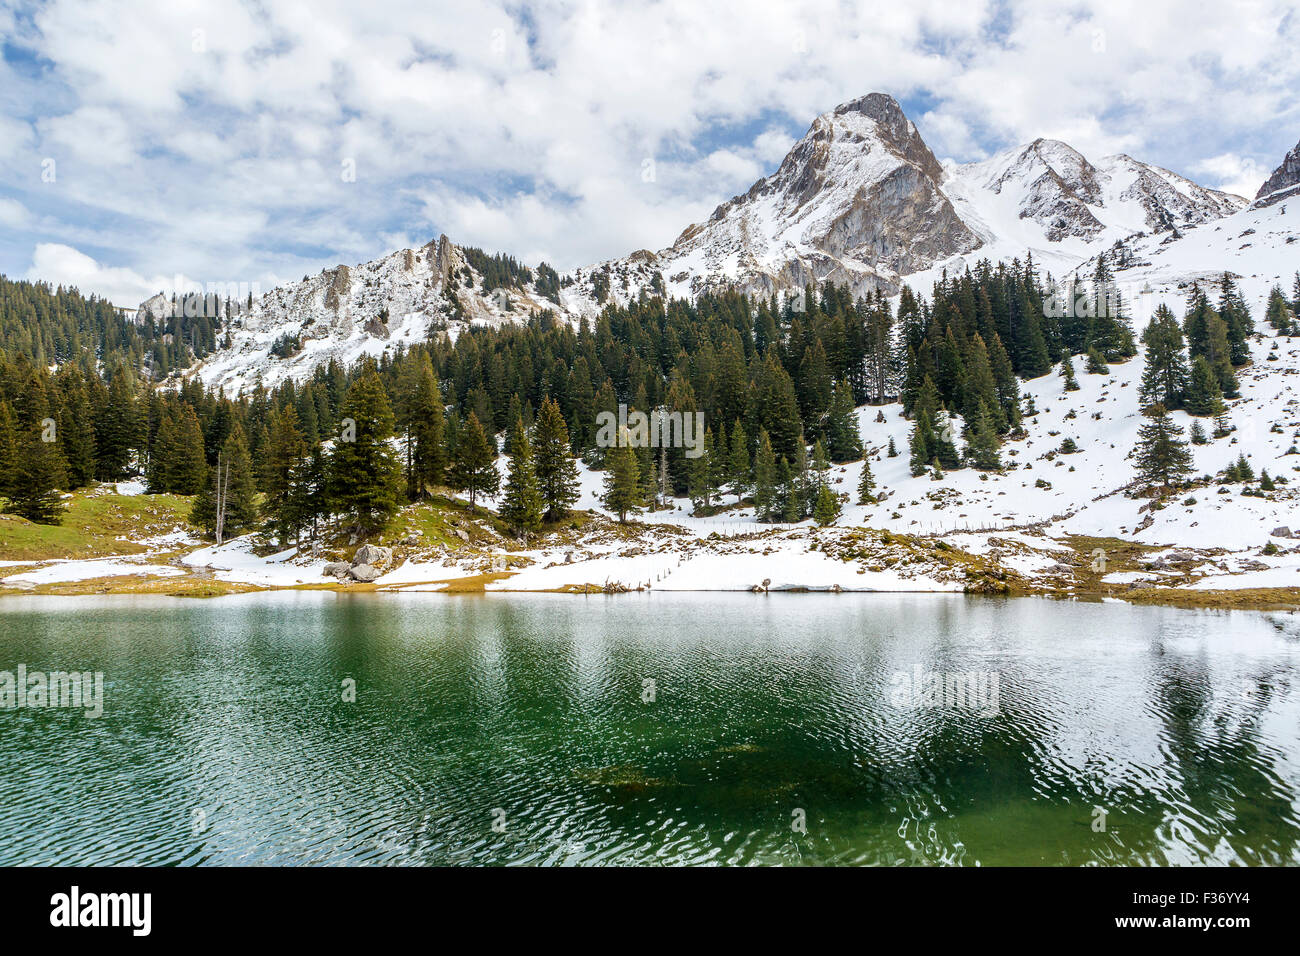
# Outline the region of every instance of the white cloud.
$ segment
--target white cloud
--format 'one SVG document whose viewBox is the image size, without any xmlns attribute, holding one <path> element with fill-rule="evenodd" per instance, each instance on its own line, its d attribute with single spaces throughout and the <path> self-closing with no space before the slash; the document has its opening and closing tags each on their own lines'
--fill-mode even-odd
<svg viewBox="0 0 1300 956">
<path fill-rule="evenodd" d="M 0 225 L 15 229 L 26 227 L 31 221 L 31 214 L 22 203 L 16 200 L 0 197 Z"/>
<path fill-rule="evenodd" d="M 1224 191 L 1252 199 L 1270 174 L 1272 169 L 1262 166 L 1253 159 L 1232 153 L 1225 153 L 1198 162 L 1194 167 L 1195 172 L 1202 175 L 1207 184 Z"/>
<path fill-rule="evenodd" d="M 57 286 L 76 287 L 86 294 L 94 293 L 119 306 L 133 306 L 157 292 L 175 287 L 177 276 L 148 279 L 131 269 L 105 266 L 76 249 L 65 245 L 50 243 L 41 243 L 36 246 L 26 278 L 33 281 L 44 281 Z M 182 278 L 182 286 L 189 281 Z"/>
<path fill-rule="evenodd" d="M 816 114 L 874 89 L 925 105 L 912 116 L 936 154 L 966 161 L 1038 136 L 1060 137 L 1093 158 L 1120 151 L 1239 191 L 1273 168 L 1299 132 L 1300 20 L 1285 0 L 1230 3 L 1113 0 L 846 5 L 832 0 L 647 0 L 637 3 L 492 0 L 433 12 L 425 1 L 272 0 L 50 0 L 4 31 L 44 64 L 37 80 L 0 59 L 0 178 L 29 213 L 17 226 L 14 206 L 5 221 L 45 263 L 67 270 L 74 261 L 39 249 L 112 249 L 112 263 L 79 268 L 83 287 L 126 291 L 134 278 L 175 273 L 261 282 L 384 254 L 400 236 L 419 243 L 444 231 L 460 242 L 568 267 L 670 243 L 682 229 L 774 167 Z M 40 159 L 59 157 L 58 184 L 40 184 Z M 653 182 L 641 175 L 647 157 L 656 161 Z M 341 176 L 345 159 L 355 164 L 355 183 Z M 0 260 L 0 272 L 26 265 Z"/>
</svg>

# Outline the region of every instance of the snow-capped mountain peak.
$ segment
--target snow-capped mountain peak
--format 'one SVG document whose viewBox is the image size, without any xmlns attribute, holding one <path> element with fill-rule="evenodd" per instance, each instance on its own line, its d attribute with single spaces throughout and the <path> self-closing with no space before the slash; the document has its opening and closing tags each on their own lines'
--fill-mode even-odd
<svg viewBox="0 0 1300 956">
<path fill-rule="evenodd" d="M 922 290 L 940 271 L 1031 254 L 1041 267 L 1062 275 L 1120 242 L 1192 228 L 1240 212 L 1249 202 L 1120 153 L 1093 162 L 1067 143 L 1043 137 L 967 165 L 939 161 L 893 96 L 872 92 L 820 114 L 774 172 L 716 208 L 707 220 L 685 228 L 670 247 L 654 252 L 644 250 L 566 273 L 522 270 L 504 281 L 484 253 L 455 246 L 447 237 L 361 265 L 337 267 L 272 291 L 225 323 L 231 345 L 208 357 L 196 371 L 206 382 L 240 389 L 308 375 L 316 365 L 331 358 L 347 361 L 423 338 L 432 329 L 521 320 L 534 310 L 550 309 L 572 321 L 593 316 L 609 302 L 623 304 L 646 291 L 692 298 L 708 290 L 737 289 L 766 297 L 829 281 L 847 286 L 855 296 L 878 290 L 894 295 L 905 281 Z M 1275 196 L 1289 193 L 1300 180 L 1300 145 L 1274 174 Z"/>
</svg>

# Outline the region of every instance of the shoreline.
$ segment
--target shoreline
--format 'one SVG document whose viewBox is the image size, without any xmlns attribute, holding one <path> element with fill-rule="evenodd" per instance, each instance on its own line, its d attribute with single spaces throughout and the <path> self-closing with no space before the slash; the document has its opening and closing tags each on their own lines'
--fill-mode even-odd
<svg viewBox="0 0 1300 956">
<path fill-rule="evenodd" d="M 485 587 L 482 578 L 507 579 L 514 575 L 485 575 L 413 582 L 406 584 L 381 586 L 371 583 L 344 584 L 333 582 L 272 586 L 220 580 L 210 576 L 188 574 L 182 579 L 124 575 L 107 578 L 57 582 L 21 587 L 0 587 L 0 599 L 26 597 L 123 597 L 156 596 L 196 599 L 211 599 L 244 594 L 318 591 L 344 595 L 420 594 L 437 596 L 562 594 L 577 597 L 662 594 L 729 594 L 825 596 L 860 595 L 976 596 L 1009 599 L 1035 598 L 1086 603 L 1120 602 L 1192 610 L 1236 610 L 1266 612 L 1300 612 L 1300 588 L 1253 588 L 1201 590 L 1158 588 L 1095 590 L 1077 589 L 1017 588 L 994 592 L 976 589 L 934 588 L 851 588 L 802 585 L 775 586 L 766 589 L 740 588 L 608 588 L 593 584 L 540 588 Z"/>
</svg>

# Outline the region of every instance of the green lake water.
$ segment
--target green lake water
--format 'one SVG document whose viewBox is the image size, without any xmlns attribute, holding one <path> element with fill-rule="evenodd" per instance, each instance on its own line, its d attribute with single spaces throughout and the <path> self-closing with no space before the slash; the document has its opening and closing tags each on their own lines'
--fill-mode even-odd
<svg viewBox="0 0 1300 956">
<path fill-rule="evenodd" d="M 287 591 L 216 599 L 19 597 L 0 600 L 0 671 L 103 671 L 105 713 L 97 720 L 71 709 L 0 709 L 0 864 L 937 864 L 1300 864 L 1300 620 L 1297 616 L 935 595 L 349 595 Z M 936 677 L 976 680 L 982 699 L 924 696 Z"/>
</svg>

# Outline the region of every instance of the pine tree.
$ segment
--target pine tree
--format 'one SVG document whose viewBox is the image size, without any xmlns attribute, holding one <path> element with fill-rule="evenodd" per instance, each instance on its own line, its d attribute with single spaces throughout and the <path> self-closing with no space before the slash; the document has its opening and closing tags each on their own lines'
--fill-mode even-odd
<svg viewBox="0 0 1300 956">
<path fill-rule="evenodd" d="M 860 505 L 872 504 L 876 503 L 875 488 L 875 480 L 870 465 L 870 460 L 864 456 L 860 478 L 857 489 L 858 501 Z"/>
<path fill-rule="evenodd" d="M 557 521 L 566 517 L 571 507 L 579 498 L 579 486 L 577 465 L 571 453 L 568 428 L 557 402 L 548 397 L 543 403 L 534 425 L 533 448 L 534 466 L 545 509 L 544 517 L 546 521 Z"/>
<path fill-rule="evenodd" d="M 619 523 L 625 523 L 629 514 L 637 514 L 643 503 L 640 469 L 635 451 L 630 447 L 630 437 L 624 429 L 615 447 L 607 451 L 604 493 L 602 500 L 605 506 L 618 517 Z"/>
<path fill-rule="evenodd" d="M 1222 397 L 1218 378 L 1204 355 L 1198 355 L 1193 362 L 1190 381 L 1187 391 L 1184 407 L 1189 414 L 1196 416 L 1208 416 L 1216 414 L 1222 407 Z"/>
<path fill-rule="evenodd" d="M 987 407 L 982 402 L 971 437 L 967 445 L 966 455 L 968 461 L 974 468 L 985 471 L 999 471 L 1002 466 L 998 451 L 999 440 Z"/>
<path fill-rule="evenodd" d="M 1255 472 L 1243 452 L 1239 457 L 1236 463 L 1236 473 L 1238 480 L 1245 482 L 1253 481 L 1255 477 Z"/>
<path fill-rule="evenodd" d="M 788 460 L 783 455 L 778 462 L 776 470 L 779 499 L 781 503 L 781 520 L 788 523 L 799 522 L 803 517 L 803 495 L 800 483 Z"/>
<path fill-rule="evenodd" d="M 65 510 L 57 488 L 64 474 L 64 464 L 54 441 L 44 441 L 41 428 L 32 428 L 19 437 L 17 461 L 4 510 L 40 524 L 59 524 Z"/>
<path fill-rule="evenodd" d="M 511 428 L 510 459 L 508 474 L 500 511 L 500 517 L 525 537 L 537 531 L 542 524 L 544 506 L 533 463 L 533 454 L 521 413 L 516 418 Z"/>
<path fill-rule="evenodd" d="M 1189 382 L 1189 374 L 1184 351 L 1183 333 L 1177 321 L 1167 306 L 1161 304 L 1156 309 L 1152 319 L 1142 333 L 1142 341 L 1146 349 L 1144 370 L 1141 382 L 1139 400 L 1142 406 L 1158 403 L 1169 409 L 1182 408 Z"/>
<path fill-rule="evenodd" d="M 846 381 L 842 380 L 835 385 L 827 418 L 826 431 L 827 450 L 831 460 L 839 463 L 857 460 L 862 454 L 862 443 L 858 432 L 857 419 L 854 409 L 852 391 Z"/>
<path fill-rule="evenodd" d="M 815 521 L 820 527 L 833 523 L 839 515 L 840 505 L 838 498 L 828 485 L 822 484 L 818 490 L 813 510 L 813 516 Z"/>
<path fill-rule="evenodd" d="M 1134 452 L 1138 477 L 1146 483 L 1169 487 L 1187 478 L 1192 472 L 1192 457 L 1187 445 L 1182 439 L 1182 431 L 1170 418 L 1164 406 L 1158 403 L 1147 408 L 1144 413 L 1149 420 L 1139 428 L 1137 445 Z"/>
<path fill-rule="evenodd" d="M 450 480 L 453 487 L 469 494 L 471 507 L 475 506 L 478 495 L 496 495 L 499 485 L 499 474 L 495 464 L 496 452 L 476 414 L 470 411 L 459 432 L 456 453 L 450 469 Z"/>
<path fill-rule="evenodd" d="M 1273 480 L 1268 474 L 1266 469 L 1262 469 L 1260 474 L 1259 481 L 1259 490 L 1264 491 L 1272 491 L 1276 490 L 1276 486 Z"/>
<path fill-rule="evenodd" d="M 771 520 L 777 495 L 776 476 L 776 459 L 770 439 L 765 429 L 759 432 L 758 446 L 755 458 L 754 475 L 754 496 L 756 516 L 763 520 Z"/>
<path fill-rule="evenodd" d="M 223 444 L 215 467 L 211 468 L 192 506 L 190 521 L 210 535 L 216 535 L 219 520 L 222 540 L 238 536 L 256 527 L 257 519 L 256 490 L 246 432 L 237 422 Z M 293 414 L 293 409 L 289 406 L 285 414 Z"/>
<path fill-rule="evenodd" d="M 1275 285 L 1271 290 L 1266 311 L 1266 321 L 1274 329 L 1277 334 L 1289 336 L 1293 334 L 1294 323 L 1292 312 L 1280 287 Z"/>
<path fill-rule="evenodd" d="M 171 488 L 176 493 L 189 495 L 197 493 L 206 479 L 207 471 L 205 447 L 202 429 L 192 405 L 184 404 L 178 422 L 178 458 L 169 467 Z"/>
<path fill-rule="evenodd" d="M 699 457 L 687 458 L 688 486 L 688 494 L 697 507 L 711 507 L 713 498 L 719 488 L 715 481 L 718 453 L 711 428 L 706 428 Z"/>
<path fill-rule="evenodd" d="M 296 492 L 296 477 L 308 457 L 308 444 L 299 426 L 299 418 L 296 408 L 290 404 L 280 413 L 272 413 L 268 448 L 262 464 L 263 487 L 265 491 L 262 512 L 269 528 L 283 546 L 296 536 L 302 524 Z"/>
<path fill-rule="evenodd" d="M 1086 370 L 1088 374 L 1109 374 L 1109 369 L 1103 356 L 1094 345 L 1087 350 L 1087 359 Z"/>
<path fill-rule="evenodd" d="M 1064 380 L 1064 391 L 1074 391 L 1080 389 L 1075 373 L 1072 360 L 1072 355 L 1064 354 L 1061 360 L 1061 375 Z"/>
<path fill-rule="evenodd" d="M 10 406 L 4 399 L 0 397 L 0 499 L 7 498 L 12 492 L 17 475 L 19 447 L 15 421 Z"/>
<path fill-rule="evenodd" d="M 1203 445 L 1207 444 L 1209 440 L 1204 428 L 1199 420 L 1193 420 L 1191 425 L 1189 434 L 1190 440 L 1193 445 Z"/>
<path fill-rule="evenodd" d="M 401 484 L 401 464 L 389 441 L 393 434 L 395 422 L 393 412 L 374 364 L 368 361 L 365 369 L 348 390 L 342 404 L 339 419 L 341 431 L 332 448 L 329 462 L 328 483 L 329 496 L 334 509 L 352 520 L 358 532 L 366 534 L 382 530 L 398 509 Z"/>
<path fill-rule="evenodd" d="M 446 435 L 442 395 L 427 352 L 421 352 L 410 407 L 411 421 L 409 435 L 412 442 L 412 497 L 424 497 L 428 488 L 443 483 L 447 464 Z"/>
<path fill-rule="evenodd" d="M 814 486 L 809 493 L 815 495 L 815 488 L 829 484 L 830 466 L 826 448 L 822 440 L 818 439 L 814 447 L 811 468 L 811 480 Z"/>
<path fill-rule="evenodd" d="M 931 460 L 935 458 L 934 451 L 935 438 L 928 414 L 923 408 L 917 413 L 910 439 L 910 473 L 915 477 L 924 474 Z"/>
<path fill-rule="evenodd" d="M 737 496 L 737 503 L 741 502 L 750 486 L 751 474 L 747 436 L 743 424 L 737 420 L 732 431 L 727 473 L 732 492 Z"/>
</svg>

